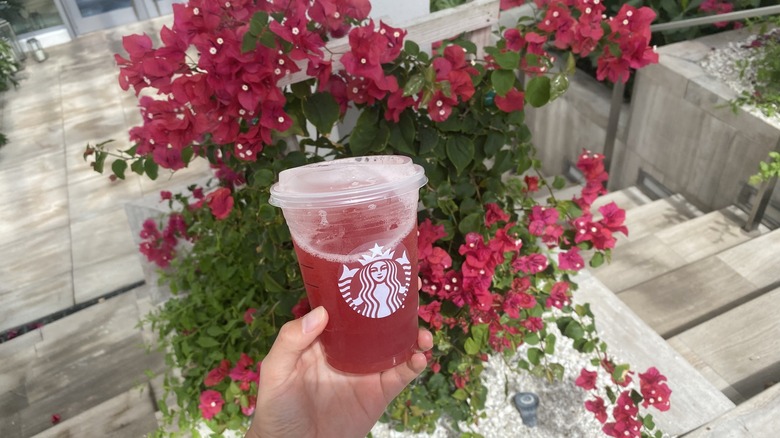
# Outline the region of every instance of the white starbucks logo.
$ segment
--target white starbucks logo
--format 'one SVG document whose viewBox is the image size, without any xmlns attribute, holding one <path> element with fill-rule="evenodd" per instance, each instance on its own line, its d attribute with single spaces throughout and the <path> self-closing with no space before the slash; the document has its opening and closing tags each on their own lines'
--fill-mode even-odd
<svg viewBox="0 0 780 438">
<path fill-rule="evenodd" d="M 371 318 L 383 318 L 392 314 L 402 307 L 408 292 L 411 280 L 411 264 L 407 257 L 407 251 L 401 243 L 396 249 L 382 247 L 376 242 L 373 247 L 363 252 L 357 263 L 342 265 L 342 272 L 338 281 L 339 290 L 348 305 L 359 314 Z M 400 257 L 394 258 L 397 251 L 403 252 Z"/>
</svg>

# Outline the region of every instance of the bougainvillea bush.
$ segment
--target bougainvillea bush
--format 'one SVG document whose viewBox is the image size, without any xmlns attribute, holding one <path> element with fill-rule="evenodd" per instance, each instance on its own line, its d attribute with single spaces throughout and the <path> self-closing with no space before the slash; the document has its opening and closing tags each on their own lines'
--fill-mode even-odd
<svg viewBox="0 0 780 438">
<path fill-rule="evenodd" d="M 325 159 L 374 154 L 405 154 L 424 167 L 430 183 L 422 189 L 419 217 L 419 261 L 422 284 L 419 322 L 434 332 L 435 348 L 429 353 L 430 369 L 391 404 L 383 419 L 400 430 L 431 431 L 439 421 L 474 423 L 481 415 L 487 393 L 480 376 L 489 354 L 513 355 L 521 343 L 531 346 L 518 366 L 541 378 L 561 379 L 564 368 L 555 362 L 555 350 L 569 344 L 593 360 L 577 379 L 577 385 L 592 393 L 585 405 L 611 437 L 657 434 L 648 408 L 668 410 L 670 390 L 655 367 L 639 374 L 611 358 L 599 337 L 590 307 L 571 303 L 577 288 L 571 277 L 590 263 L 595 266 L 609 259 L 618 232 L 626 234 L 624 211 L 613 203 L 594 210 L 590 206 L 605 190 L 603 155 L 584 151 L 577 161 L 586 181 L 581 194 L 572 199 L 556 199 L 551 189 L 564 181 L 543 179 L 524 117 L 525 105 L 541 106 L 565 92 L 576 58 L 596 54 L 599 79 L 627 81 L 630 72 L 658 59 L 649 45 L 652 10 L 625 5 L 611 18 L 597 0 L 536 1 L 536 15 L 521 18 L 515 27 L 499 30 L 496 46 L 479 48 L 461 36 L 425 48 L 406 38 L 406 30 L 368 19 L 368 0 L 286 0 L 217 2 L 201 0 L 174 5 L 174 24 L 161 30 L 159 48 L 144 34 L 124 37 L 125 56 L 117 55 L 121 86 L 138 94 L 143 124 L 130 130 L 131 149 L 111 153 L 104 144 L 86 149 L 98 171 L 111 156 L 114 177 L 123 178 L 131 171 L 154 179 L 161 172 L 181 171 L 195 160 L 208 160 L 214 171 L 214 183 L 175 194 L 162 191 L 160 199 L 172 209 L 165 221 L 148 220 L 143 226 L 141 252 L 166 271 L 164 280 L 176 295 L 148 317 L 173 371 L 164 382 L 176 405 L 159 404 L 166 420 L 187 431 L 201 419 L 215 432 L 244 429 L 254 408 L 256 382 L 263 358 L 282 324 L 309 311 L 289 232 L 279 210 L 268 204 L 270 186 L 284 169 Z M 349 110 L 357 113 L 354 129 L 337 137 L 332 128 Z M 344 52 L 335 53 L 326 42 L 344 37 Z M 563 60 L 564 71 L 554 71 L 553 47 Z M 502 10 L 524 2 L 501 0 Z M 598 369 L 606 370 L 611 378 L 598 380 Z M 309 79 L 295 82 L 292 75 L 305 73 Z M 566 338 L 557 340 L 552 325 Z"/>
</svg>

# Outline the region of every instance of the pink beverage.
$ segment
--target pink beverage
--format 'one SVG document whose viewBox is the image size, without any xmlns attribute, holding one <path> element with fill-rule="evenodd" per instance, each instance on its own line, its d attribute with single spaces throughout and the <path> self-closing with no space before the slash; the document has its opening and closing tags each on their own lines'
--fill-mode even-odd
<svg viewBox="0 0 780 438">
<path fill-rule="evenodd" d="M 418 330 L 417 255 L 417 233 L 416 220 L 419 189 L 427 180 L 421 167 L 412 163 L 408 157 L 394 156 L 371 156 L 328 161 L 283 171 L 271 191 L 271 203 L 282 208 L 293 239 L 308 297 L 313 307 L 323 305 L 331 318 L 321 338 L 329 364 L 338 370 L 354 373 L 370 373 L 388 369 L 409 359 L 415 350 Z"/>
</svg>

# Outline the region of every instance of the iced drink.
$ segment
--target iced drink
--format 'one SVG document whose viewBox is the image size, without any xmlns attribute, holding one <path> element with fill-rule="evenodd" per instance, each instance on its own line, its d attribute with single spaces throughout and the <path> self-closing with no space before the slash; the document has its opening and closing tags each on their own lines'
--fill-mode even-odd
<svg viewBox="0 0 780 438">
<path fill-rule="evenodd" d="M 308 297 L 312 307 L 323 305 L 331 317 L 321 338 L 328 361 L 334 368 L 351 373 L 368 373 L 388 369 L 409 359 L 414 352 L 417 336 L 417 245 L 416 218 L 419 188 L 427 182 L 422 168 L 404 156 L 372 156 L 329 161 L 283 171 L 271 191 L 271 203 L 282 208 L 293 239 Z"/>
</svg>

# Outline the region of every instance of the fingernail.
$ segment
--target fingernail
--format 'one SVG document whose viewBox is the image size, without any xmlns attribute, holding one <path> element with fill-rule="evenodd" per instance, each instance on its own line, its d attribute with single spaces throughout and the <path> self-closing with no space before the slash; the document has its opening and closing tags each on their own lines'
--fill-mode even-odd
<svg viewBox="0 0 780 438">
<path fill-rule="evenodd" d="M 303 334 L 307 334 L 313 331 L 319 324 L 324 316 L 324 309 L 321 305 L 304 316 L 302 319 Z"/>
</svg>

